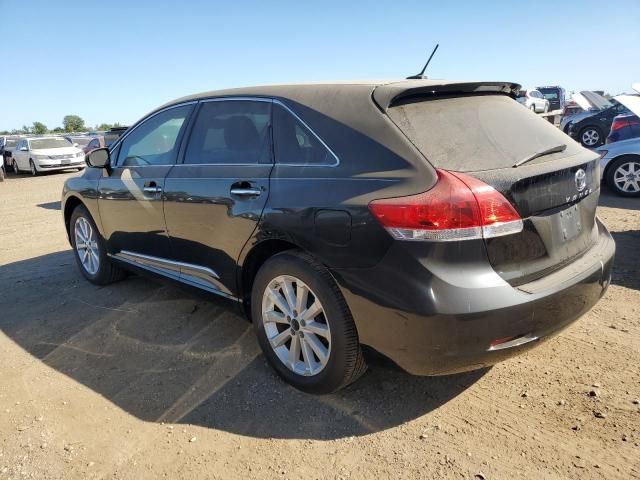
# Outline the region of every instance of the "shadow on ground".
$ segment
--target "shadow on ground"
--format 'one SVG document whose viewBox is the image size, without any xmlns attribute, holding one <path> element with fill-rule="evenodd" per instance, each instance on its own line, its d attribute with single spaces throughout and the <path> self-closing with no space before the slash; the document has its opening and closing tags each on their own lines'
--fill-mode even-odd
<svg viewBox="0 0 640 480">
<path fill-rule="evenodd" d="M 61 204 L 60 200 L 55 202 L 51 202 L 38 204 L 37 206 L 41 208 L 52 210 L 61 210 Z"/>
<path fill-rule="evenodd" d="M 629 230 L 623 231 L 611 232 L 616 244 L 616 253 L 615 264 L 612 276 L 612 283 L 625 287 L 640 290 L 640 230 Z"/>
<path fill-rule="evenodd" d="M 601 189 L 601 193 L 599 202 L 599 206 L 603 207 L 614 208 L 632 211 L 636 211 L 640 210 L 640 198 L 624 197 L 617 195 L 604 184 Z"/>
<path fill-rule="evenodd" d="M 284 384 L 273 372 L 260 353 L 251 325 L 241 317 L 233 304 L 221 299 L 204 299 L 176 286 L 133 276 L 122 282 L 101 288 L 87 283 L 77 271 L 71 251 L 63 251 L 0 267 L 0 291 L 12 291 L 11 295 L 0 296 L 0 331 L 49 366 L 86 385 L 126 411 L 144 420 L 189 423 L 255 437 L 331 439 L 364 434 L 390 428 L 424 415 L 458 395 L 484 375 L 486 370 L 445 377 L 412 377 L 377 358 L 368 373 L 355 384 L 337 394 L 326 396 L 306 395 Z"/>
</svg>

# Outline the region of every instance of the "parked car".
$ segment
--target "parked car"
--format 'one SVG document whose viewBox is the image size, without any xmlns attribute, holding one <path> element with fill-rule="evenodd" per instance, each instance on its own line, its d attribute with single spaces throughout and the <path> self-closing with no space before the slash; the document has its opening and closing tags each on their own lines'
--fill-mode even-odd
<svg viewBox="0 0 640 480">
<path fill-rule="evenodd" d="M 536 90 L 540 92 L 543 96 L 543 97 L 549 101 L 549 110 L 554 111 L 563 109 L 566 103 L 565 100 L 565 91 L 563 87 L 557 86 L 544 86 L 542 87 L 537 87 Z"/>
<path fill-rule="evenodd" d="M 83 151 L 85 155 L 89 153 L 90 151 L 98 148 L 102 148 L 107 146 L 105 142 L 104 136 L 100 135 L 92 138 L 90 140 L 87 144 L 87 145 L 83 147 Z"/>
<path fill-rule="evenodd" d="M 124 134 L 128 127 L 112 127 L 110 130 L 104 133 L 104 141 L 106 146 L 108 147 L 118 140 L 120 136 Z"/>
<path fill-rule="evenodd" d="M 71 144 L 75 147 L 82 149 L 89 144 L 93 137 L 92 137 L 84 135 L 82 136 L 65 136 L 64 138 Z"/>
<path fill-rule="evenodd" d="M 606 144 L 637 137 L 640 137 L 640 119 L 637 115 L 630 113 L 616 116 L 612 122 L 609 134 L 606 140 Z"/>
<path fill-rule="evenodd" d="M 609 285 L 615 245 L 606 228 L 595 216 L 599 196 L 598 155 L 571 141 L 550 123 L 527 112 L 514 101 L 520 85 L 500 82 L 467 83 L 423 80 L 382 83 L 289 85 L 235 89 L 189 96 L 166 104 L 138 121 L 113 146 L 90 152 L 85 174 L 66 180 L 61 197 L 64 223 L 81 275 L 99 286 L 124 278 L 124 268 L 159 275 L 239 302 L 251 318 L 266 358 L 279 374 L 298 389 L 317 393 L 334 391 L 357 379 L 367 367 L 360 347 L 367 344 L 412 374 L 441 374 L 481 368 L 528 349 L 572 323 L 595 304 Z"/>
<path fill-rule="evenodd" d="M 12 156 L 14 151 L 17 144 L 21 137 L 8 137 L 2 137 L 2 145 L 0 145 L 0 150 L 2 161 L 5 167 L 5 173 L 8 167 L 12 164 Z"/>
<path fill-rule="evenodd" d="M 533 89 L 527 90 L 520 90 L 517 97 L 517 101 L 529 109 L 537 113 L 548 112 L 550 104 L 548 100 L 544 98 L 544 97 L 540 91 Z"/>
<path fill-rule="evenodd" d="M 35 137 L 31 138 L 25 138 L 19 141 L 12 156 L 12 163 L 15 174 L 28 171 L 34 176 L 44 171 L 50 171 L 74 168 L 80 170 L 85 167 L 84 154 L 79 148 L 72 146 L 64 137 Z"/>
<path fill-rule="evenodd" d="M 594 92 L 582 91 L 581 94 L 589 102 L 590 108 L 582 115 L 575 116 L 564 126 L 566 133 L 587 148 L 594 148 L 604 144 L 605 137 L 610 130 L 614 118 L 619 115 L 629 113 L 628 109 L 624 106 L 615 101 L 608 100 Z"/>
<path fill-rule="evenodd" d="M 601 154 L 601 166 L 602 176 L 606 184 L 610 188 L 617 194 L 622 196 L 635 197 L 640 196 L 640 137 L 636 137 L 607 144 L 596 150 Z M 640 97 L 636 96 L 619 96 L 614 98 L 628 108 L 636 115 L 640 117 Z"/>
</svg>

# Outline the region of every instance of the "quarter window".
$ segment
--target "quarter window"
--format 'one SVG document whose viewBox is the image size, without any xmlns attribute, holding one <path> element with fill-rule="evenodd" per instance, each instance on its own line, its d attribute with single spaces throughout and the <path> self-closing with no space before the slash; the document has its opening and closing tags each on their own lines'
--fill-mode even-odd
<svg viewBox="0 0 640 480">
<path fill-rule="evenodd" d="M 118 157 L 118 165 L 125 166 L 166 165 L 175 163 L 178 147 L 178 141 L 185 121 L 193 105 L 185 105 L 167 110 L 156 115 L 145 121 L 128 135 L 123 142 Z"/>
<path fill-rule="evenodd" d="M 310 130 L 290 112 L 280 105 L 274 104 L 274 142 L 276 159 L 276 163 L 284 164 L 307 165 L 328 165 L 335 164 L 336 160 L 334 156 Z"/>
<path fill-rule="evenodd" d="M 226 101 L 212 101 L 202 103 L 188 141 L 184 163 L 189 164 L 249 164 L 272 163 L 271 146 L 271 101 L 233 100 Z"/>
</svg>

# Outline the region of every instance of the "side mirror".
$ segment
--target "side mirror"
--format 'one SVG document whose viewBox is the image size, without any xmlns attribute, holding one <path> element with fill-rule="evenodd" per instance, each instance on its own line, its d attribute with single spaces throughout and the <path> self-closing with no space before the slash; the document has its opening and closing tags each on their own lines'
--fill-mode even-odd
<svg viewBox="0 0 640 480">
<path fill-rule="evenodd" d="M 20 148 L 20 151 L 28 151 L 28 148 L 24 146 Z"/>
<path fill-rule="evenodd" d="M 110 164 L 110 154 L 108 148 L 98 148 L 90 152 L 85 156 L 85 160 L 88 166 L 95 168 L 109 168 Z"/>
<path fill-rule="evenodd" d="M 73 143 L 74 148 L 75 147 L 78 147 L 80 145 L 77 143 Z"/>
</svg>

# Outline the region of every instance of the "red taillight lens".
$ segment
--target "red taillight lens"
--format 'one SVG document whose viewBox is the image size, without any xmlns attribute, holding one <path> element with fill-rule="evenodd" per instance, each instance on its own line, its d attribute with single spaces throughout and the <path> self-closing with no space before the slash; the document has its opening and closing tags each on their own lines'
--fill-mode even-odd
<svg viewBox="0 0 640 480">
<path fill-rule="evenodd" d="M 470 176 L 437 169 L 438 180 L 435 186 L 429 191 L 412 196 L 375 200 L 368 207 L 394 238 L 404 240 L 449 241 L 495 237 L 520 232 L 523 227 L 522 219 L 508 201 L 498 192 L 490 186 Z"/>
<path fill-rule="evenodd" d="M 611 132 L 616 131 L 623 128 L 627 126 L 629 122 L 625 119 L 614 119 L 612 124 L 611 127 Z"/>
</svg>

